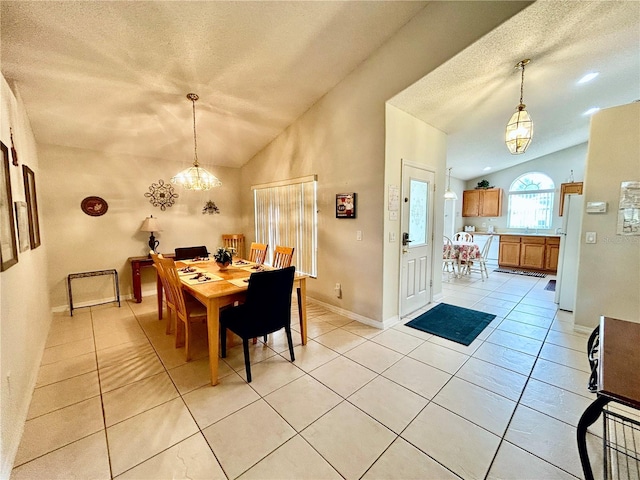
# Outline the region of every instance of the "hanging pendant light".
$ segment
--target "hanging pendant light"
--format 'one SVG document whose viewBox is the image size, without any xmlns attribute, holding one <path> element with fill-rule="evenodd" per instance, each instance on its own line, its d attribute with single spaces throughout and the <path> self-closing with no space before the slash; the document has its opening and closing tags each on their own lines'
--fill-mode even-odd
<svg viewBox="0 0 640 480">
<path fill-rule="evenodd" d="M 192 166 L 180 172 L 171 179 L 172 183 L 180 185 L 189 190 L 209 190 L 214 187 L 223 185 L 219 179 L 205 169 L 199 166 L 197 154 L 197 141 L 196 130 L 195 107 L 195 103 L 200 97 L 194 93 L 188 93 L 187 98 L 192 101 L 193 107 L 193 123 L 194 145 L 194 162 Z"/>
<path fill-rule="evenodd" d="M 450 184 L 451 178 L 451 172 L 452 168 L 449 168 L 448 177 L 448 185 L 446 190 L 444 194 L 444 199 L 447 200 L 457 200 L 458 196 L 455 192 L 451 190 Z"/>
<path fill-rule="evenodd" d="M 525 152 L 531 142 L 533 134 L 533 123 L 529 114 L 525 109 L 526 105 L 523 102 L 523 96 L 524 74 L 525 66 L 530 63 L 530 59 L 524 59 L 514 67 L 522 70 L 521 78 L 520 99 L 519 105 L 516 107 L 516 111 L 510 119 L 506 127 L 505 140 L 507 146 L 511 154 L 521 154 Z"/>
</svg>

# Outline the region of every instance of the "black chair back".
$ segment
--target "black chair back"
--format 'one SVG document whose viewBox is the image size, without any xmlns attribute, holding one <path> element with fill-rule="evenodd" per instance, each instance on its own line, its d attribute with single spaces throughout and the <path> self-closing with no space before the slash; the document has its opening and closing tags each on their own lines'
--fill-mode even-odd
<svg viewBox="0 0 640 480">
<path fill-rule="evenodd" d="M 207 246 L 196 246 L 194 247 L 183 247 L 175 248 L 175 256 L 174 260 L 176 261 L 196 258 L 197 257 L 207 257 L 208 255 Z"/>
<path fill-rule="evenodd" d="M 248 325 L 248 337 L 256 337 L 277 331 L 286 325 L 290 325 L 291 319 L 291 302 L 295 270 L 295 265 L 284 269 L 252 273 L 250 277 L 244 306 L 247 317 L 256 319 Z"/>
</svg>

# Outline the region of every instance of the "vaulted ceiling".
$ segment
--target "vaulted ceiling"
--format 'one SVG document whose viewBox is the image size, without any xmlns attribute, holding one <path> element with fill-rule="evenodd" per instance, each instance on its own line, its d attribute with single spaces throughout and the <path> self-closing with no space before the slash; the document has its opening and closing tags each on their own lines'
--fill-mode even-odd
<svg viewBox="0 0 640 480">
<path fill-rule="evenodd" d="M 429 2 L 357 1 L 226 2 L 222 1 L 189 2 L 1 1 L 2 72 L 8 80 L 18 84 L 38 142 L 184 162 L 193 156 L 191 104 L 185 94 L 195 91 L 201 98 L 196 104 L 199 160 L 204 164 L 237 167 L 243 165 L 422 10 Z M 448 163 L 455 177 L 469 179 L 482 175 L 484 166 L 497 170 L 587 141 L 589 117 L 581 114 L 592 106 L 609 107 L 640 99 L 640 2 L 537 2 L 533 4 L 391 100 L 393 104 L 449 134 Z M 520 76 L 513 66 L 524 57 L 532 60 L 525 73 L 524 101 L 535 122 L 534 142 L 524 155 L 511 156 L 504 145 L 504 126 L 518 102 Z M 601 74 L 590 84 L 576 85 L 577 79 L 591 70 Z"/>
</svg>

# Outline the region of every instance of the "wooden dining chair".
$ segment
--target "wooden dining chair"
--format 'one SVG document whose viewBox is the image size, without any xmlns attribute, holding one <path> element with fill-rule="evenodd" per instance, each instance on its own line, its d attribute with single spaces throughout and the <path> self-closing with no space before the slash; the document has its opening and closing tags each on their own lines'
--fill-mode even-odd
<svg viewBox="0 0 640 480">
<path fill-rule="evenodd" d="M 292 258 L 295 249 L 294 247 L 276 246 L 275 248 L 273 260 L 272 267 L 277 268 L 285 268 L 291 266 Z"/>
<path fill-rule="evenodd" d="M 287 337 L 291 362 L 295 361 L 291 329 L 291 301 L 295 271 L 295 266 L 281 269 L 254 273 L 250 275 L 245 303 L 220 311 L 220 330 L 221 352 L 222 359 L 226 357 L 226 334 L 227 328 L 242 338 L 246 373 L 248 383 L 252 381 L 250 365 L 249 339 L 275 332 L 284 328 Z"/>
<path fill-rule="evenodd" d="M 465 232 L 456 232 L 454 236 L 453 241 L 460 242 L 473 242 L 473 236 L 471 233 Z"/>
<path fill-rule="evenodd" d="M 175 261 L 193 259 L 198 257 L 203 258 L 208 257 L 208 251 L 206 246 L 197 246 L 193 247 L 183 247 L 175 248 Z"/>
<path fill-rule="evenodd" d="M 443 236 L 443 271 L 456 274 L 457 258 L 451 239 L 447 236 Z"/>
<path fill-rule="evenodd" d="M 268 248 L 268 244 L 263 244 L 252 242 L 249 255 L 249 261 L 259 264 L 263 264 L 266 258 Z"/>
<path fill-rule="evenodd" d="M 222 237 L 224 247 L 233 250 L 235 256 L 245 259 L 245 238 L 243 234 L 223 234 Z"/>
<path fill-rule="evenodd" d="M 467 263 L 467 269 L 469 273 L 474 272 L 480 272 L 482 281 L 484 281 L 485 277 L 488 279 L 487 261 L 489 249 L 494 235 L 490 235 L 481 252 L 481 256 L 468 262 Z"/>
<path fill-rule="evenodd" d="M 176 320 L 175 324 L 176 336 L 175 344 L 176 348 L 185 347 L 185 353 L 187 362 L 191 360 L 190 342 L 191 332 L 191 323 L 196 322 L 206 323 L 207 319 L 207 314 L 206 307 L 194 298 L 183 291 L 182 284 L 173 259 L 167 258 L 157 258 L 162 266 L 168 285 L 171 290 L 171 294 L 175 303 L 175 308 Z"/>
<path fill-rule="evenodd" d="M 161 282 L 162 287 L 164 291 L 165 302 L 167 307 L 167 315 L 165 332 L 168 336 L 172 332 L 173 328 L 174 320 L 176 317 L 176 305 L 172 290 L 167 278 L 163 264 L 159 261 L 163 258 L 162 254 L 151 254 L 156 270 L 157 275 Z"/>
</svg>

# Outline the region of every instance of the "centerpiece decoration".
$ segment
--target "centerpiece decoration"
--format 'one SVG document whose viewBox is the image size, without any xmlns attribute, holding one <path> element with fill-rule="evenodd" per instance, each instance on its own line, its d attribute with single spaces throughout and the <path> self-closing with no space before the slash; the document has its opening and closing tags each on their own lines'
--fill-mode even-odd
<svg viewBox="0 0 640 480">
<path fill-rule="evenodd" d="M 216 251 L 213 256 L 220 271 L 225 271 L 232 263 L 233 250 L 223 247 L 218 247 Z"/>
</svg>

